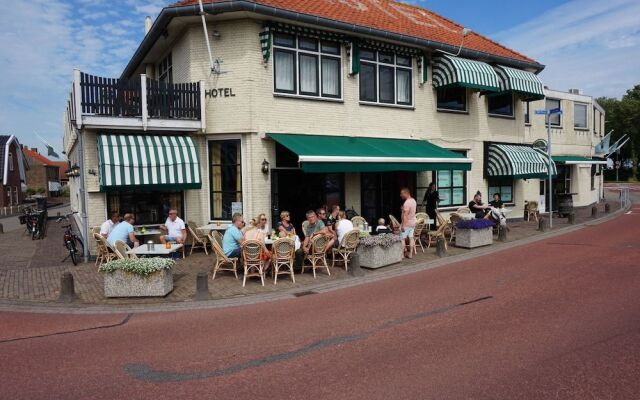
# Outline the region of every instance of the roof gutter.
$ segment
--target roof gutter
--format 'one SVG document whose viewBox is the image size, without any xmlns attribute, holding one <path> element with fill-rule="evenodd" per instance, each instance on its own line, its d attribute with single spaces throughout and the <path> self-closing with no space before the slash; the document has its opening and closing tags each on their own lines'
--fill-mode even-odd
<svg viewBox="0 0 640 400">
<path fill-rule="evenodd" d="M 374 36 L 383 39 L 401 42 L 418 47 L 422 47 L 449 52 L 458 52 L 458 46 L 377 29 L 347 23 L 335 20 L 258 4 L 254 1 L 242 0 L 229 0 L 224 2 L 214 3 L 208 3 L 204 5 L 204 12 L 208 14 L 218 14 L 232 12 L 251 12 L 269 17 L 280 18 L 302 23 L 364 35 Z M 120 78 L 129 78 L 141 63 L 146 55 L 167 27 L 173 18 L 177 17 L 194 16 L 200 15 L 199 6 L 194 5 L 175 7 L 167 7 L 163 9 L 122 73 Z M 475 50 L 464 48 L 460 51 L 460 56 L 475 59 L 479 59 L 521 69 L 533 69 L 538 73 L 544 69 L 544 65 L 534 62 L 526 62 Z"/>
</svg>

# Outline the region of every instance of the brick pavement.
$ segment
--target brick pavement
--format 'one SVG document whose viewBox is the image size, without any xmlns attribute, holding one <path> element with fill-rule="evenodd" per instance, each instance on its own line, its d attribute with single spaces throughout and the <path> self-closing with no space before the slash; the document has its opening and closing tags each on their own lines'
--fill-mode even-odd
<svg viewBox="0 0 640 400">
<path fill-rule="evenodd" d="M 55 301 L 59 295 L 60 277 L 65 272 L 71 272 L 74 276 L 79 304 L 128 305 L 158 304 L 170 302 L 187 302 L 192 300 L 195 292 L 196 275 L 200 272 L 210 272 L 213 261 L 213 255 L 206 256 L 201 250 L 183 260 L 179 260 L 174 271 L 174 290 L 164 298 L 144 298 L 108 299 L 103 296 L 103 278 L 93 263 L 83 264 L 74 267 L 69 260 L 62 263 L 66 250 L 62 244 L 62 227 L 50 220 L 46 240 L 33 241 L 20 230 L 6 233 L 0 237 L 0 300 L 9 300 L 30 303 Z M 273 280 L 268 278 L 263 288 L 257 279 L 251 279 L 243 289 L 241 279 L 237 280 L 228 271 L 218 275 L 214 281 L 209 281 L 209 290 L 212 299 L 231 299 L 256 294 L 265 294 L 283 292 L 296 293 L 325 287 L 339 281 L 354 280 L 342 267 L 331 268 L 331 277 L 320 271 L 316 280 L 309 271 L 303 275 L 297 274 L 295 285 L 283 275 L 279 277 L 277 286 L 273 285 Z M 425 263 L 433 262 L 439 259 L 435 254 L 435 248 L 431 248 L 422 253 L 420 250 L 414 259 L 377 270 L 365 270 L 365 276 L 370 278 Z M 539 234 L 536 222 L 519 221 L 511 224 L 507 242 L 512 242 Z M 450 246 L 448 255 L 459 255 L 481 252 L 482 249 L 467 250 Z M 590 220 L 591 208 L 577 211 L 576 223 Z M 554 219 L 554 231 L 568 226 L 567 219 Z M 604 216 L 604 204 L 599 204 L 599 215 Z M 612 211 L 616 210 L 618 205 L 611 201 Z"/>
</svg>

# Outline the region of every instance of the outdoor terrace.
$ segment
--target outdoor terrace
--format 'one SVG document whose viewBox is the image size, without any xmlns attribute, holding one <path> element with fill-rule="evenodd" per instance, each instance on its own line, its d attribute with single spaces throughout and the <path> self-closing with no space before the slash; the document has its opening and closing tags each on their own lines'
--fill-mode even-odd
<svg viewBox="0 0 640 400">
<path fill-rule="evenodd" d="M 205 130 L 204 82 L 170 83 L 151 79 L 142 74 L 137 78 L 128 80 L 101 77 L 74 70 L 74 77 L 66 110 L 67 124 L 85 128 L 104 129 L 193 131 Z"/>
</svg>

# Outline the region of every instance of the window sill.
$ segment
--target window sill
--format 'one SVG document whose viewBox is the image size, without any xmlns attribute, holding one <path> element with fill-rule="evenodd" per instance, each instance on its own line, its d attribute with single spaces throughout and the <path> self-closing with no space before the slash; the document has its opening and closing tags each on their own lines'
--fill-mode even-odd
<svg viewBox="0 0 640 400">
<path fill-rule="evenodd" d="M 488 113 L 488 116 L 494 118 L 506 119 L 511 120 L 515 120 L 516 118 L 512 115 L 506 115 L 494 114 Z"/>
<path fill-rule="evenodd" d="M 344 100 L 341 98 L 318 97 L 314 96 L 309 96 L 293 94 L 282 93 L 274 92 L 272 96 L 276 97 L 306 100 L 318 101 L 338 103 L 344 103 Z"/>
<path fill-rule="evenodd" d="M 394 108 L 399 109 L 411 110 L 415 110 L 415 106 L 402 105 L 394 104 L 380 103 L 372 102 L 360 101 L 359 103 L 360 105 L 378 107 Z"/>
<path fill-rule="evenodd" d="M 469 115 L 469 111 L 465 110 L 464 111 L 460 110 L 454 110 L 438 108 L 435 110 L 438 112 L 455 114 L 462 115 Z"/>
<path fill-rule="evenodd" d="M 530 123 L 525 123 L 524 125 L 527 127 L 531 127 L 533 125 Z"/>
<path fill-rule="evenodd" d="M 574 131 L 586 132 L 591 130 L 587 127 L 587 128 L 578 127 L 574 127 Z"/>
</svg>

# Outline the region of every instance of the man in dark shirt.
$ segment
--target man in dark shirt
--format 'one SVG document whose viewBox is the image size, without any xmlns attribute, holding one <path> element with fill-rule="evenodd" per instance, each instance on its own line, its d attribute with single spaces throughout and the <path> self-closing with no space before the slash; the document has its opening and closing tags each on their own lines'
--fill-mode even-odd
<svg viewBox="0 0 640 400">
<path fill-rule="evenodd" d="M 480 219 L 483 218 L 491 207 L 483 204 L 481 198 L 482 196 L 480 191 L 477 191 L 474 196 L 473 201 L 470 202 L 468 206 L 472 213 L 474 213 L 476 217 Z"/>
<path fill-rule="evenodd" d="M 437 211 L 438 203 L 440 200 L 438 191 L 436 190 L 436 186 L 435 182 L 431 182 L 429 185 L 427 190 L 424 195 L 423 202 L 425 205 L 426 213 L 430 216 L 428 217 L 434 221 L 434 223 L 431 229 L 437 229 Z"/>
<path fill-rule="evenodd" d="M 493 200 L 490 202 L 489 203 L 492 207 L 497 208 L 502 208 L 504 204 L 501 199 L 501 194 L 499 193 L 495 193 L 493 196 Z"/>
</svg>

